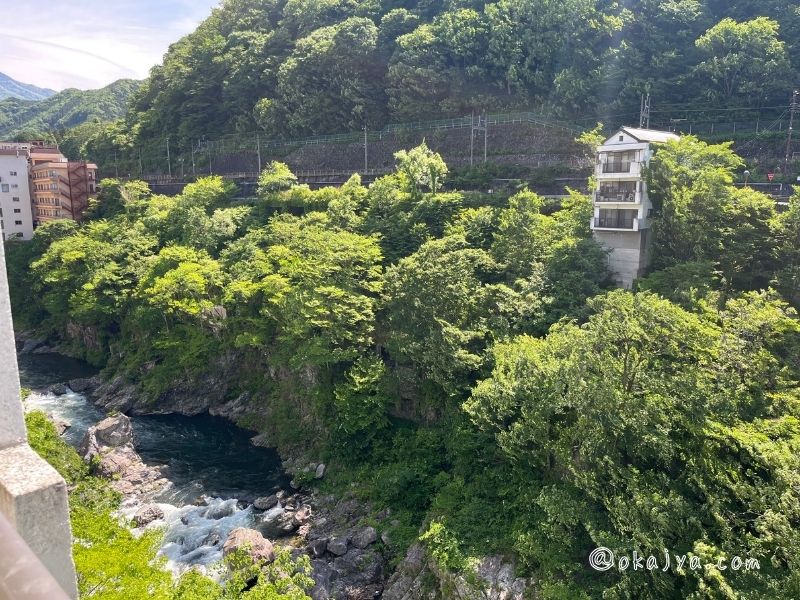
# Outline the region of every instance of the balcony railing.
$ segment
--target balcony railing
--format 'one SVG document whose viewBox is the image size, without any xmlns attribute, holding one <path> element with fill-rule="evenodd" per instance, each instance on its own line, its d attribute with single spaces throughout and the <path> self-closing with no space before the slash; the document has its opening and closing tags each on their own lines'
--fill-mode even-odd
<svg viewBox="0 0 800 600">
<path fill-rule="evenodd" d="M 640 219 L 636 218 L 603 217 L 602 217 L 594 217 L 594 228 L 605 229 L 635 230 L 639 229 Z"/>
<path fill-rule="evenodd" d="M 622 161 L 620 162 L 607 162 L 602 165 L 603 169 L 602 172 L 607 174 L 610 173 L 630 173 L 632 163 L 629 161 Z"/>
<path fill-rule="evenodd" d="M 637 202 L 636 193 L 634 192 L 608 193 L 599 192 L 596 197 L 596 201 L 602 203 L 604 202 L 609 203 L 620 203 L 624 202 L 629 203 L 633 203 Z"/>
</svg>

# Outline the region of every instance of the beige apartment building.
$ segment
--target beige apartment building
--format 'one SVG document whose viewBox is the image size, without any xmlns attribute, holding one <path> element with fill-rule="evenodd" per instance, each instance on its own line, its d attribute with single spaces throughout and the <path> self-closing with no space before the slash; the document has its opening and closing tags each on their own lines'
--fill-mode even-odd
<svg viewBox="0 0 800 600">
<path fill-rule="evenodd" d="M 34 226 L 50 221 L 64 219 L 81 220 L 91 197 L 97 192 L 97 165 L 83 161 L 69 161 L 60 152 L 57 146 L 35 142 L 31 144 L 30 161 L 31 198 L 33 210 Z"/>
</svg>

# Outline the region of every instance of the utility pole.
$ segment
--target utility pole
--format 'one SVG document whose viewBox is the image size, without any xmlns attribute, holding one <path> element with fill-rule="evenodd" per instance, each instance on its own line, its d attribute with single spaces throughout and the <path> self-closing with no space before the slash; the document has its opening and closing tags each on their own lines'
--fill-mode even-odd
<svg viewBox="0 0 800 600">
<path fill-rule="evenodd" d="M 471 132 L 470 145 L 470 167 L 473 167 L 474 147 L 475 130 L 474 117 L 474 110 L 471 114 Z"/>
<path fill-rule="evenodd" d="M 140 178 L 143 174 L 142 155 L 141 147 L 138 148 L 139 160 L 139 172 Z"/>
<path fill-rule="evenodd" d="M 484 163 L 488 162 L 487 161 L 487 156 L 488 134 L 488 115 L 484 112 Z"/>
<path fill-rule="evenodd" d="M 482 115 L 478 115 L 478 121 L 476 126 L 472 121 L 471 134 L 470 159 L 470 165 L 473 166 L 475 132 L 483 130 L 484 146 L 484 158 L 483 162 L 487 163 L 488 133 L 488 117 L 486 113 Z"/>
<path fill-rule="evenodd" d="M 793 129 L 793 123 L 795 112 L 798 108 L 798 104 L 797 100 L 798 96 L 798 90 L 793 90 L 792 99 L 790 107 L 790 117 L 788 130 L 784 169 L 784 176 L 788 176 L 789 172 L 789 167 L 791 152 L 791 148 Z"/>
<path fill-rule="evenodd" d="M 368 133 L 366 121 L 363 128 L 364 134 L 364 143 L 363 141 L 364 149 L 364 173 L 366 174 L 368 170 Z"/>
<path fill-rule="evenodd" d="M 169 141 L 169 137 L 167 137 L 166 140 L 166 145 L 168 164 L 168 174 L 170 178 L 172 177 L 171 170 L 170 146 Z"/>
<path fill-rule="evenodd" d="M 115 169 L 115 177 L 118 178 L 119 178 L 118 164 L 117 157 L 117 152 L 115 149 L 114 153 Z"/>
<path fill-rule="evenodd" d="M 192 171 L 193 178 L 196 178 L 195 157 L 195 153 L 196 147 L 195 149 L 194 143 L 191 148 Z M 199 146 L 199 140 L 197 145 Z"/>
<path fill-rule="evenodd" d="M 651 102 L 650 95 L 649 91 L 646 95 L 642 94 L 641 98 L 640 109 L 640 116 L 639 127 L 641 128 L 650 129 L 650 114 Z"/>
<path fill-rule="evenodd" d="M 262 170 L 262 161 L 260 145 L 260 135 L 258 132 L 256 135 L 257 149 L 258 169 L 258 173 L 260 174 Z"/>
</svg>

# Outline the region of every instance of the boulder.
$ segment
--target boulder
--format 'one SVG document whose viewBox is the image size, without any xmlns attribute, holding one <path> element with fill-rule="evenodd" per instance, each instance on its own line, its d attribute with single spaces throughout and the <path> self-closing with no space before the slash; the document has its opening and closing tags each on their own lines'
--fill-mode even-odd
<svg viewBox="0 0 800 600">
<path fill-rule="evenodd" d="M 88 390 L 96 385 L 97 381 L 93 378 L 76 378 L 68 381 L 68 386 L 73 392 L 82 393 Z"/>
<path fill-rule="evenodd" d="M 372 527 L 365 527 L 355 534 L 352 541 L 355 548 L 363 549 L 377 541 L 377 531 Z"/>
<path fill-rule="evenodd" d="M 254 508 L 258 510 L 268 510 L 274 507 L 278 504 L 279 500 L 277 494 L 273 494 L 269 496 L 256 498 L 256 499 L 253 503 Z"/>
<path fill-rule="evenodd" d="M 325 473 L 326 468 L 325 464 L 321 463 L 316 467 L 315 471 L 315 475 L 314 475 L 316 479 L 322 479 Z"/>
<path fill-rule="evenodd" d="M 100 455 L 102 449 L 116 448 L 132 444 L 133 439 L 130 421 L 127 416 L 121 414 L 113 417 L 108 417 L 88 429 L 78 448 L 78 452 L 85 460 L 89 461 Z"/>
<path fill-rule="evenodd" d="M 156 520 L 163 519 L 164 513 L 162 509 L 156 505 L 150 504 L 142 507 L 137 511 L 133 517 L 133 520 L 137 527 L 143 527 Z"/>
<path fill-rule="evenodd" d="M 259 532 L 255 530 L 240 527 L 231 531 L 223 546 L 223 557 L 242 549 L 246 550 L 253 560 L 260 562 L 262 561 L 271 562 L 275 559 L 273 544 L 268 540 Z"/>
<path fill-rule="evenodd" d="M 325 554 L 327 547 L 328 540 L 325 538 L 320 538 L 309 543 L 307 550 L 308 554 L 313 558 L 320 558 Z"/>
<path fill-rule="evenodd" d="M 347 552 L 349 541 L 348 537 L 334 537 L 329 540 L 327 544 L 327 551 L 337 556 L 342 556 Z"/>
<path fill-rule="evenodd" d="M 210 546 L 215 546 L 219 544 L 222 540 L 219 532 L 213 529 L 204 539 L 201 545 Z"/>
<path fill-rule="evenodd" d="M 304 523 L 310 518 L 311 514 L 310 509 L 306 506 L 301 506 L 293 515 L 293 520 L 298 527 Z"/>
<path fill-rule="evenodd" d="M 65 383 L 58 383 L 52 385 L 47 388 L 47 392 L 53 394 L 57 396 L 63 395 L 67 393 L 67 387 Z"/>
<path fill-rule="evenodd" d="M 22 347 L 19 351 L 19 354 L 26 354 L 32 352 L 41 346 L 45 344 L 45 340 L 38 338 L 32 338 L 24 341 Z"/>
<path fill-rule="evenodd" d="M 67 421 L 58 417 L 52 415 L 48 417 L 55 427 L 58 435 L 61 436 L 65 433 L 65 431 L 71 427 L 71 424 Z"/>
<path fill-rule="evenodd" d="M 232 515 L 237 511 L 236 501 L 232 500 L 227 501 L 212 505 L 208 507 L 204 514 L 205 518 L 214 520 L 218 520 Z"/>
</svg>

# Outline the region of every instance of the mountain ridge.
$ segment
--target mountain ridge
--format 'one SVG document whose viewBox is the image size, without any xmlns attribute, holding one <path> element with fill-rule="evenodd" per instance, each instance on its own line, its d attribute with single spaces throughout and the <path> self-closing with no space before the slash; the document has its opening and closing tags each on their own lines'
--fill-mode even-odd
<svg viewBox="0 0 800 600">
<path fill-rule="evenodd" d="M 140 85 L 139 81 L 128 79 L 120 79 L 102 88 L 91 90 L 66 89 L 42 100 L 23 100 L 15 98 L 6 98 L 0 101 L 0 136 L 7 137 L 22 135 L 40 135 L 55 130 L 71 128 L 92 120 L 111 121 L 124 115 L 127 108 L 129 98 Z"/>
<path fill-rule="evenodd" d="M 42 100 L 54 96 L 59 92 L 48 88 L 43 88 L 30 84 L 19 81 L 4 73 L 0 72 L 0 100 L 8 98 L 13 98 L 21 100 L 33 100 L 31 101 Z"/>
</svg>

